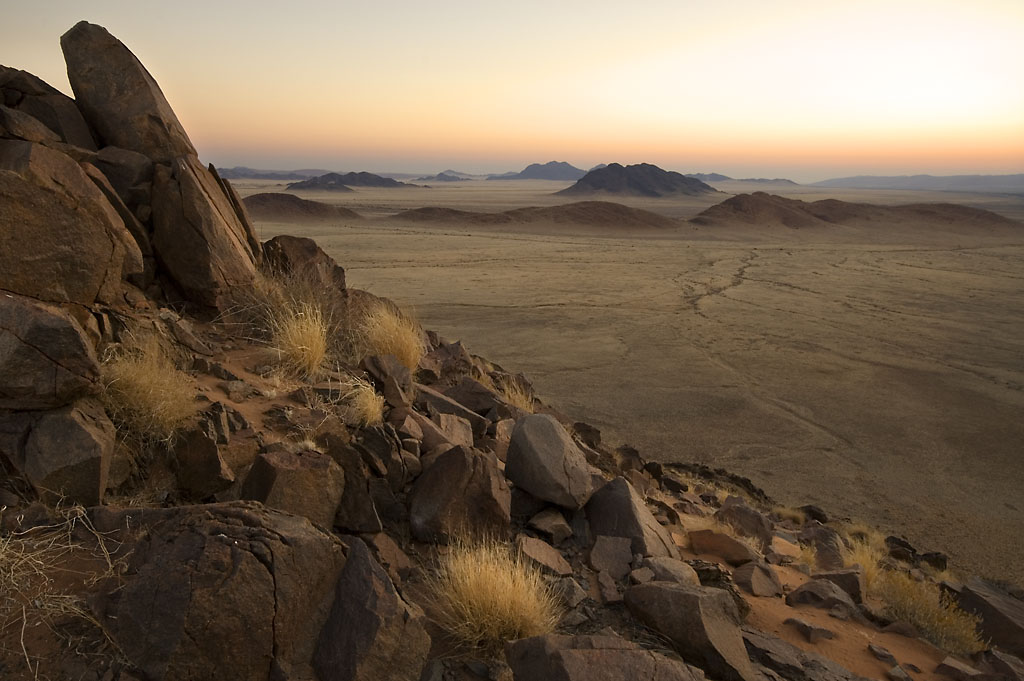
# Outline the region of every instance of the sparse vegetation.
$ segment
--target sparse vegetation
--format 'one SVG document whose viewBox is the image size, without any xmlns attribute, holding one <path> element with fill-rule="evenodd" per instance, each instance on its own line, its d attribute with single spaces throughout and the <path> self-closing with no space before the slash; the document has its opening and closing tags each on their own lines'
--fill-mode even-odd
<svg viewBox="0 0 1024 681">
<path fill-rule="evenodd" d="M 856 564 L 861 567 L 865 587 L 870 593 L 875 586 L 881 570 L 881 561 L 885 556 L 885 552 L 876 543 L 860 538 L 851 540 L 849 548 L 844 546 L 843 551 L 844 565 L 849 568 Z"/>
<path fill-rule="evenodd" d="M 268 320 L 270 334 L 269 345 L 272 351 L 276 355 L 279 366 L 287 373 L 298 377 L 315 379 L 320 375 L 328 356 L 330 323 L 323 310 L 316 304 L 300 301 L 288 301 L 272 311 Z"/>
<path fill-rule="evenodd" d="M 506 641 L 552 632 L 561 616 L 557 599 L 538 571 L 526 563 L 523 557 L 505 544 L 494 541 L 484 541 L 477 543 L 456 542 L 451 545 L 447 554 L 442 556 L 436 574 L 427 580 L 431 595 L 432 613 L 436 620 L 456 641 L 487 653 L 498 654 Z"/>
<path fill-rule="evenodd" d="M 805 512 L 799 509 L 779 505 L 772 509 L 774 514 L 781 520 L 788 521 L 798 526 L 805 524 L 807 519 Z"/>
<path fill-rule="evenodd" d="M 922 636 L 938 647 L 954 655 L 968 655 L 979 651 L 985 648 L 977 629 L 979 618 L 962 610 L 947 598 L 937 585 L 928 581 L 918 581 L 904 571 L 885 571 L 880 574 L 876 584 L 876 592 L 885 604 L 887 614 L 894 619 L 908 622 L 917 628 Z"/>
<path fill-rule="evenodd" d="M 530 389 L 519 379 L 515 377 L 510 377 L 499 383 L 498 389 L 503 398 L 511 405 L 530 413 L 534 412 L 534 398 Z"/>
<path fill-rule="evenodd" d="M 352 416 L 361 426 L 372 426 L 382 423 L 385 404 L 384 397 L 378 394 L 371 383 L 364 379 L 354 376 L 342 385 L 342 389 L 346 391 L 342 398 L 349 409 Z"/>
<path fill-rule="evenodd" d="M 142 446 L 153 442 L 170 441 L 177 430 L 196 412 L 195 389 L 191 378 L 177 367 L 154 335 L 141 340 L 133 337 L 128 339 L 117 349 L 107 354 L 101 366 L 104 387 L 102 397 L 105 408 L 117 427 L 122 438 L 133 445 Z"/>
<path fill-rule="evenodd" d="M 379 300 L 369 304 L 354 317 L 351 331 L 356 354 L 360 356 L 392 354 L 409 369 L 415 370 L 426 351 L 422 330 L 419 325 L 413 318 L 390 303 Z"/>
<path fill-rule="evenodd" d="M 809 570 L 814 571 L 817 567 L 817 550 L 812 544 L 799 544 L 800 552 L 798 557 L 796 563 L 801 565 L 805 565 Z"/>
</svg>

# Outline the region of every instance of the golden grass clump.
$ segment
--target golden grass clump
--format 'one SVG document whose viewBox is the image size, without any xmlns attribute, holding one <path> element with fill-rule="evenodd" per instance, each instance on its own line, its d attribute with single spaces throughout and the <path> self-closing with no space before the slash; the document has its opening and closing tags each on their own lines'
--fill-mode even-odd
<svg viewBox="0 0 1024 681">
<path fill-rule="evenodd" d="M 382 423 L 385 404 L 385 398 L 376 392 L 372 383 L 364 379 L 352 376 L 342 386 L 343 393 L 342 398 L 348 408 L 353 418 L 362 426 L 374 426 Z"/>
<path fill-rule="evenodd" d="M 849 547 L 843 547 L 844 566 L 851 567 L 857 564 L 861 567 L 865 588 L 870 592 L 874 587 L 881 572 L 881 562 L 886 555 L 884 549 L 879 547 L 877 543 L 862 539 L 852 539 Z"/>
<path fill-rule="evenodd" d="M 315 378 L 321 373 L 328 357 L 330 337 L 330 323 L 324 312 L 318 305 L 307 302 L 287 302 L 271 310 L 268 321 L 270 335 L 269 346 L 276 356 L 279 365 L 286 373 L 305 378 Z"/>
<path fill-rule="evenodd" d="M 941 649 L 951 654 L 967 656 L 986 648 L 977 630 L 979 618 L 962 610 L 943 594 L 937 585 L 927 581 L 918 581 L 905 572 L 897 571 L 883 571 L 876 581 L 876 592 L 885 604 L 887 614 L 894 619 L 908 622 L 917 628 L 922 636 Z"/>
<path fill-rule="evenodd" d="M 154 335 L 141 340 L 132 337 L 123 343 L 119 351 L 108 353 L 101 365 L 103 384 L 102 400 L 107 411 L 125 440 L 141 444 L 171 440 L 174 434 L 196 411 L 195 395 L 196 391 L 191 378 L 177 367 Z"/>
<path fill-rule="evenodd" d="M 396 307 L 383 301 L 378 301 L 370 304 L 354 322 L 353 330 L 357 347 L 363 354 L 382 355 L 392 354 L 408 368 L 415 371 L 420 361 L 426 352 L 426 347 L 420 326 L 413 318 Z"/>
<path fill-rule="evenodd" d="M 529 413 L 534 412 L 534 398 L 529 388 L 518 379 L 514 378 L 510 378 L 501 382 L 498 388 L 501 395 L 509 404 Z"/>
<path fill-rule="evenodd" d="M 522 555 L 505 544 L 493 540 L 476 543 L 455 542 L 451 545 L 447 554 L 441 557 L 437 572 L 427 582 L 431 595 L 431 611 L 437 623 L 459 642 L 492 654 L 499 653 L 506 641 L 553 632 L 560 618 L 558 599 L 536 568 L 528 564 Z"/>
<path fill-rule="evenodd" d="M 817 549 L 811 544 L 799 544 L 800 553 L 796 561 L 798 564 L 806 566 L 809 570 L 814 571 L 817 567 Z"/>
<path fill-rule="evenodd" d="M 802 510 L 786 506 L 778 505 L 772 509 L 775 515 L 782 520 L 788 521 L 798 526 L 802 526 L 806 523 L 807 519 L 806 513 Z"/>
</svg>

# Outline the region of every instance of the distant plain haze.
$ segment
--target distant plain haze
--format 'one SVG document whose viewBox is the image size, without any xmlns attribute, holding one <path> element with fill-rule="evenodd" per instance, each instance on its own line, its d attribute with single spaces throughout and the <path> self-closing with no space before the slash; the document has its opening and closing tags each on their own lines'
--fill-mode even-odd
<svg viewBox="0 0 1024 681">
<path fill-rule="evenodd" d="M 161 3 L 50 0 L 38 3 L 4 2 L 0 27 L 0 64 L 25 69 L 70 94 L 58 41 L 61 34 L 82 18 L 103 25 L 135 52 L 159 82 L 205 160 L 219 165 L 282 169 L 305 168 L 432 173 L 451 167 L 477 173 L 519 170 L 529 163 L 561 159 L 582 168 L 609 162 L 648 162 L 683 172 L 720 172 L 734 177 L 783 176 L 802 181 L 861 174 L 1024 173 L 1024 3 L 1020 0 L 867 0 L 860 2 L 729 0 L 712 3 L 675 0 L 500 3 L 462 0 L 429 3 L 395 0 L 389 3 L 217 1 Z"/>
</svg>

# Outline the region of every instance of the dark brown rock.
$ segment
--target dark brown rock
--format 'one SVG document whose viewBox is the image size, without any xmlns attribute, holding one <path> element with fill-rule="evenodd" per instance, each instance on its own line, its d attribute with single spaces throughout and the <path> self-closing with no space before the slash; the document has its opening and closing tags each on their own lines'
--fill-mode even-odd
<svg viewBox="0 0 1024 681">
<path fill-rule="evenodd" d="M 679 559 L 678 550 L 667 531 L 660 525 L 647 508 L 643 500 L 631 485 L 625 479 L 618 477 L 607 483 L 593 494 L 586 506 L 586 512 L 592 531 L 597 535 L 604 535 L 626 537 L 631 540 L 633 552 L 648 556 L 667 556 Z"/>
<path fill-rule="evenodd" d="M 800 649 L 793 645 L 745 626 L 743 630 L 743 637 L 746 648 L 752 660 L 786 681 L 868 681 L 863 677 L 858 676 L 827 658 Z"/>
<path fill-rule="evenodd" d="M 259 501 L 272 508 L 303 516 L 325 528 L 332 527 L 345 487 L 345 472 L 330 456 L 314 451 L 303 451 L 294 453 L 287 451 L 268 451 L 258 455 L 247 475 L 241 491 L 241 498 Z"/>
<path fill-rule="evenodd" d="M 981 620 L 979 627 L 982 636 L 1011 654 L 1024 657 L 1024 602 L 1011 596 L 997 586 L 979 578 L 972 578 L 966 582 L 958 597 L 960 607 L 979 616 Z"/>
<path fill-rule="evenodd" d="M 837 611 L 848 617 L 852 617 L 858 620 L 864 619 L 858 608 L 847 593 L 832 582 L 824 579 L 812 579 L 788 594 L 785 599 L 787 604 L 791 606 L 802 605 L 809 605 L 813 607 L 833 611 Z"/>
<path fill-rule="evenodd" d="M 0 101 L 14 108 L 21 114 L 30 116 L 38 121 L 65 143 L 93 151 L 97 148 L 93 135 L 74 100 L 67 96 L 30 73 L 16 69 L 0 66 Z"/>
<path fill-rule="evenodd" d="M 977 681 L 981 679 L 989 679 L 990 675 L 966 664 L 952 657 L 946 657 L 935 669 L 936 674 L 959 681 Z"/>
<path fill-rule="evenodd" d="M 574 510 L 586 504 L 593 491 L 590 467 L 582 453 L 559 423 L 550 415 L 528 415 L 518 421 L 512 435 L 507 453 L 506 474 L 513 483 L 537 498 Z"/>
<path fill-rule="evenodd" d="M 655 580 L 674 582 L 686 585 L 699 586 L 701 584 L 696 571 L 688 564 L 678 559 L 662 556 L 645 558 L 643 565 L 653 570 Z"/>
<path fill-rule="evenodd" d="M 708 674 L 724 681 L 754 681 L 757 677 L 748 657 L 739 627 L 740 617 L 729 594 L 721 590 L 662 582 L 652 582 L 631 587 L 626 591 L 625 602 L 630 612 L 646 625 L 670 639 L 676 650 L 688 661 L 700 667 Z"/>
<path fill-rule="evenodd" d="M 760 549 L 763 553 L 771 545 L 774 529 L 774 523 L 765 515 L 750 507 L 742 497 L 730 495 L 715 514 L 716 519 L 733 527 L 736 532 L 742 536 L 754 539 L 759 543 Z"/>
<path fill-rule="evenodd" d="M 508 485 L 498 469 L 497 460 L 492 454 L 459 447 L 455 447 L 438 456 L 416 481 L 410 499 L 410 525 L 413 536 L 422 541 L 447 543 L 451 538 L 464 535 L 507 536 L 510 523 L 511 494 Z"/>
<path fill-rule="evenodd" d="M 378 563 L 386 570 L 393 583 L 398 587 L 412 573 L 413 565 L 410 559 L 397 543 L 387 534 L 387 533 L 381 532 L 363 537 Z"/>
<path fill-rule="evenodd" d="M 602 681 L 614 679 L 643 679 L 647 681 L 703 681 L 704 676 L 701 670 L 641 648 L 636 644 L 616 636 L 567 636 L 551 634 L 520 640 L 507 644 L 506 656 L 515 681 Z"/>
<path fill-rule="evenodd" d="M 815 549 L 816 563 L 817 567 L 822 570 L 838 570 L 844 568 L 843 547 L 842 539 L 834 529 L 825 526 L 814 520 L 809 520 L 804 526 L 799 535 L 800 543 L 810 545 Z"/>
<path fill-rule="evenodd" d="M 325 288 L 333 288 L 339 291 L 345 291 L 345 276 L 344 269 L 322 250 L 313 239 L 288 235 L 278 235 L 263 244 L 263 250 L 266 265 L 273 270 L 286 275 L 299 275 Z"/>
<path fill-rule="evenodd" d="M 527 558 L 543 572 L 560 576 L 572 575 L 572 568 L 559 551 L 542 540 L 524 535 L 519 535 L 516 539 L 517 547 L 521 554 Z"/>
<path fill-rule="evenodd" d="M 382 567 L 372 558 L 365 544 L 357 539 L 351 543 L 348 558 L 338 580 L 331 612 L 319 635 L 313 665 L 321 681 L 417 681 L 426 662 L 432 640 L 424 628 L 425 617 L 419 608 L 403 600 Z"/>
<path fill-rule="evenodd" d="M 178 435 L 174 443 L 173 450 L 177 465 L 177 478 L 179 486 L 193 499 L 204 499 L 230 487 L 235 480 L 234 473 L 222 457 L 217 444 L 207 433 L 197 427 Z"/>
<path fill-rule="evenodd" d="M 699 554 L 708 554 L 719 557 L 731 565 L 737 566 L 749 562 L 758 560 L 759 556 L 755 550 L 745 543 L 728 535 L 710 530 L 696 530 L 688 533 L 692 550 Z"/>
<path fill-rule="evenodd" d="M 771 566 L 753 561 L 737 567 L 733 574 L 733 581 L 746 592 L 759 597 L 776 597 L 782 595 L 783 591 L 782 585 Z"/>
<path fill-rule="evenodd" d="M 816 572 L 813 576 L 817 579 L 824 579 L 832 582 L 838 586 L 850 596 L 854 603 L 862 603 L 866 590 L 864 582 L 863 571 L 858 565 L 854 567 L 823 572 Z"/>
<path fill-rule="evenodd" d="M 58 136 L 46 126 L 33 117 L 15 109 L 0 105 L 0 137 L 24 140 L 30 142 L 52 145 L 60 140 Z"/>
<path fill-rule="evenodd" d="M 517 419 L 525 415 L 522 410 L 508 403 L 502 396 L 471 377 L 464 376 L 457 385 L 445 391 L 445 395 L 474 412 L 483 416 L 492 412 L 500 419 L 512 418 Z"/>
<path fill-rule="evenodd" d="M 124 578 L 101 600 L 99 621 L 146 680 L 209 679 L 213 670 L 218 681 L 268 681 L 279 678 L 305 678 L 313 674 L 310 664 L 317 639 L 335 599 L 335 586 L 345 561 L 343 545 L 329 533 L 310 524 L 305 518 L 275 511 L 249 501 L 154 510 L 102 510 L 104 518 L 93 518 L 98 529 L 148 527 L 131 554 L 131 565 Z"/>
<path fill-rule="evenodd" d="M 603 535 L 598 535 L 589 553 L 589 563 L 595 571 L 608 573 L 615 579 L 620 579 L 630 572 L 633 555 L 631 539 L 624 537 L 615 537 Z"/>
<path fill-rule="evenodd" d="M 797 618 L 787 618 L 783 623 L 794 627 L 807 642 L 814 644 L 823 639 L 831 639 L 835 638 L 835 634 L 831 630 L 813 625 Z"/>
<path fill-rule="evenodd" d="M 550 537 L 551 541 L 554 545 L 558 545 L 567 539 L 572 536 L 572 529 L 560 511 L 552 508 L 548 508 L 538 513 L 531 518 L 528 523 L 529 527 Z"/>
<path fill-rule="evenodd" d="M 345 473 L 344 491 L 334 519 L 334 525 L 344 530 L 357 533 L 379 533 L 382 529 L 381 519 L 369 490 L 368 479 L 370 474 L 358 451 L 338 435 L 328 434 L 321 439 L 327 454 L 340 466 Z"/>
<path fill-rule="evenodd" d="M 449 414 L 463 418 L 471 424 L 474 438 L 483 437 L 486 433 L 488 422 L 483 417 L 441 393 L 427 386 L 415 384 L 415 403 L 418 408 L 432 415 Z"/>
</svg>

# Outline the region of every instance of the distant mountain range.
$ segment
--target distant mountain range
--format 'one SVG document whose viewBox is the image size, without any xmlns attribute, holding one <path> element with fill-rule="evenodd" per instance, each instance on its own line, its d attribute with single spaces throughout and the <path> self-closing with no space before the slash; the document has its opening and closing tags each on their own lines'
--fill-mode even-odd
<svg viewBox="0 0 1024 681">
<path fill-rule="evenodd" d="M 705 182 L 717 182 L 732 181 L 767 184 L 782 184 L 797 185 L 798 183 L 785 178 L 742 178 L 738 179 L 729 177 L 719 173 L 689 173 L 685 175 Z"/>
<path fill-rule="evenodd" d="M 733 179 L 733 178 L 717 173 L 688 173 L 684 176 L 697 179 L 703 182 L 714 182 L 727 181 Z"/>
<path fill-rule="evenodd" d="M 506 180 L 529 179 L 569 181 L 578 180 L 587 174 L 587 172 L 566 162 L 552 161 L 544 164 L 535 163 L 531 164 L 521 171 L 488 176 L 487 180 Z"/>
<path fill-rule="evenodd" d="M 838 188 L 918 190 L 935 191 L 954 191 L 996 193 L 1024 193 L 1024 174 L 1009 174 L 1005 175 L 965 175 L 943 176 L 924 175 L 902 176 L 859 176 L 830 179 L 814 183 L 810 186 Z"/>
<path fill-rule="evenodd" d="M 330 172 L 323 175 L 288 184 L 286 189 L 293 190 L 315 190 L 352 191 L 350 187 L 382 187 L 389 188 L 407 186 L 415 186 L 367 172 L 351 172 L 343 174 Z"/>
<path fill-rule="evenodd" d="M 657 166 L 645 163 L 626 166 L 616 163 L 612 163 L 603 168 L 589 172 L 572 186 L 556 193 L 562 195 L 585 195 L 599 193 L 652 197 L 661 197 L 679 195 L 696 195 L 718 192 L 714 188 L 695 178 L 686 176 L 674 171 L 667 171 Z"/>
<path fill-rule="evenodd" d="M 414 181 L 421 182 L 451 182 L 475 179 L 470 176 L 450 170 L 445 170 L 435 175 L 425 176 L 417 178 Z"/>
<path fill-rule="evenodd" d="M 235 167 L 231 168 L 217 168 L 218 173 L 222 178 L 231 180 L 246 179 L 280 180 L 285 181 L 296 181 L 325 174 L 331 171 L 320 169 L 280 170 L 271 170 L 255 169 L 247 167 Z"/>
</svg>

